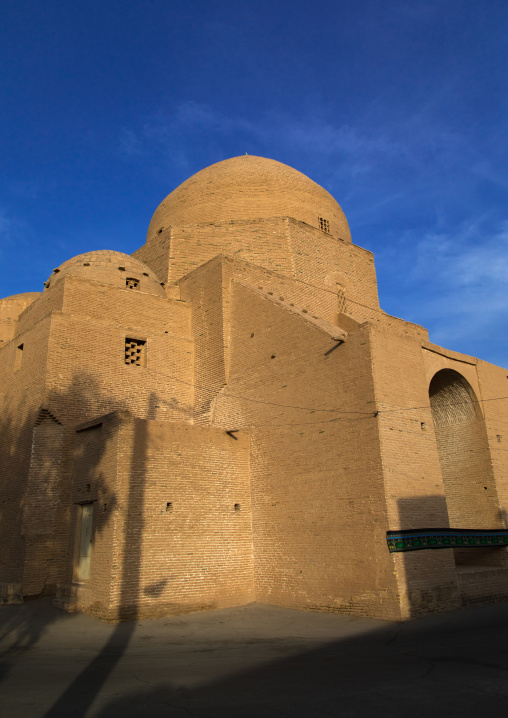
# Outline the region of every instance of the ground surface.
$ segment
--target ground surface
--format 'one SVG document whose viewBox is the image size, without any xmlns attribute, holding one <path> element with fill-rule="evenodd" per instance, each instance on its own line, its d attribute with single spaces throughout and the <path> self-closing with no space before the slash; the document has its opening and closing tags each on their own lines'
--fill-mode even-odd
<svg viewBox="0 0 508 718">
<path fill-rule="evenodd" d="M 440 615 L 402 624 L 330 614 L 303 612 L 256 604 L 239 608 L 154 620 L 110 625 L 85 615 L 63 613 L 46 600 L 0 607 L 0 715 L 4 718 L 109 718 L 139 716 L 146 718 L 213 718 L 227 716 L 242 718 L 299 718 L 385 716 L 392 718 L 503 715 L 508 713 L 508 603 Z"/>
</svg>

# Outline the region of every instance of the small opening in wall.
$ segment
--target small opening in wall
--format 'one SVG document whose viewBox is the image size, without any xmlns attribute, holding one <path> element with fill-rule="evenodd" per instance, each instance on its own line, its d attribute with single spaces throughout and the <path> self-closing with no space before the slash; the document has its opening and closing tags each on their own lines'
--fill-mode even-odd
<svg viewBox="0 0 508 718">
<path fill-rule="evenodd" d="M 148 276 L 150 275 L 146 272 L 143 272 L 143 276 L 149 277 Z"/>
<path fill-rule="evenodd" d="M 87 483 L 86 486 L 86 491 L 89 492 L 91 491 L 91 484 Z"/>
<path fill-rule="evenodd" d="M 125 338 L 125 364 L 130 365 L 145 366 L 146 362 L 146 341 L 132 338 Z"/>
<path fill-rule="evenodd" d="M 235 503 L 234 506 L 234 510 L 236 511 L 240 511 L 241 509 L 241 505 L 239 503 Z"/>
<path fill-rule="evenodd" d="M 166 505 L 166 512 L 172 512 L 173 508 L 173 503 L 171 502 L 167 502 Z"/>
<path fill-rule="evenodd" d="M 500 442 L 501 442 L 502 437 L 503 436 L 498 434 L 497 437 L 497 441 Z"/>
<path fill-rule="evenodd" d="M 273 359 L 277 357 L 275 356 L 277 355 L 273 354 L 271 355 L 271 359 Z"/>
<path fill-rule="evenodd" d="M 85 262 L 84 261 L 83 266 L 90 266 L 90 263 L 89 262 Z"/>
<path fill-rule="evenodd" d="M 139 289 L 139 279 L 130 277 L 132 278 L 126 278 L 126 288 L 128 288 L 132 290 L 136 290 Z"/>
<path fill-rule="evenodd" d="M 123 266 L 118 266 L 118 269 L 121 271 L 125 271 L 125 267 Z"/>
<path fill-rule="evenodd" d="M 330 221 L 324 218 L 320 217 L 319 218 L 319 222 L 320 228 L 323 232 L 328 233 L 330 233 L 329 222 Z"/>
<path fill-rule="evenodd" d="M 162 233 L 163 229 L 162 227 L 157 230 L 157 234 L 158 234 Z"/>
<path fill-rule="evenodd" d="M 250 338 L 253 338 L 254 337 L 254 333 L 251 333 Z"/>
<path fill-rule="evenodd" d="M 421 430 L 426 430 L 426 424 L 425 422 L 421 422 Z"/>
<path fill-rule="evenodd" d="M 103 512 L 106 512 L 107 510 L 107 503 L 104 503 L 103 506 Z"/>
<path fill-rule="evenodd" d="M 345 290 L 343 286 L 338 285 L 337 288 L 338 311 L 340 313 L 345 313 L 346 311 L 346 305 Z"/>
<path fill-rule="evenodd" d="M 23 350 L 24 346 L 25 345 L 21 344 L 17 347 L 15 357 L 14 371 L 17 371 L 21 368 L 23 355 Z"/>
</svg>

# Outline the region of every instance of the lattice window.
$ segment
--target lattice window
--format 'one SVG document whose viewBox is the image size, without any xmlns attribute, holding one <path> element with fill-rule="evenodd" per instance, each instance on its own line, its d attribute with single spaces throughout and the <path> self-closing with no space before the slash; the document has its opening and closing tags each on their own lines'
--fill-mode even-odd
<svg viewBox="0 0 508 718">
<path fill-rule="evenodd" d="M 132 278 L 126 278 L 126 288 L 130 289 L 135 290 L 139 289 L 139 284 L 140 280 L 135 278 L 130 277 Z"/>
<path fill-rule="evenodd" d="M 328 233 L 330 233 L 329 220 L 319 217 L 319 222 L 320 228 L 323 232 Z"/>
<path fill-rule="evenodd" d="M 145 366 L 146 360 L 146 342 L 143 340 L 139 340 L 131 338 L 126 338 L 125 343 L 125 364 L 130 365 Z"/>
</svg>

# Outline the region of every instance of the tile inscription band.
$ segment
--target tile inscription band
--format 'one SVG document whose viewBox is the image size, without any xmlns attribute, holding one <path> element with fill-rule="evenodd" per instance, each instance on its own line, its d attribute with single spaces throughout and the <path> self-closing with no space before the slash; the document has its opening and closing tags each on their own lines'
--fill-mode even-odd
<svg viewBox="0 0 508 718">
<path fill-rule="evenodd" d="M 422 529 L 391 531 L 386 532 L 387 543 L 390 553 L 428 549 L 461 548 L 480 548 L 508 546 L 508 530 L 502 529 L 492 530 L 439 528 L 437 529 Z"/>
</svg>

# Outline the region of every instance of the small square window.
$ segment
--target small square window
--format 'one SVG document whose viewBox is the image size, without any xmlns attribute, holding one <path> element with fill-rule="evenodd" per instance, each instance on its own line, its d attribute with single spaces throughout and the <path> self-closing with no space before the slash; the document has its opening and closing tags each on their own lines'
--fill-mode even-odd
<svg viewBox="0 0 508 718">
<path fill-rule="evenodd" d="M 134 290 L 139 289 L 139 279 L 134 278 L 130 277 L 132 278 L 126 278 L 126 288 L 128 288 Z"/>
<path fill-rule="evenodd" d="M 146 342 L 143 340 L 139 340 L 131 338 L 126 338 L 125 343 L 125 364 L 130 365 L 145 366 L 146 362 Z"/>
<path fill-rule="evenodd" d="M 330 232 L 329 224 L 329 220 L 319 217 L 319 221 L 320 229 L 324 232 L 329 234 Z"/>
</svg>

